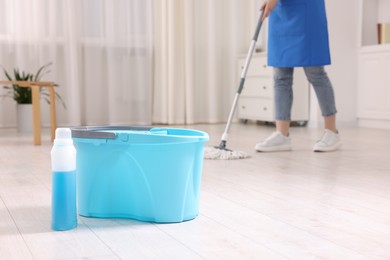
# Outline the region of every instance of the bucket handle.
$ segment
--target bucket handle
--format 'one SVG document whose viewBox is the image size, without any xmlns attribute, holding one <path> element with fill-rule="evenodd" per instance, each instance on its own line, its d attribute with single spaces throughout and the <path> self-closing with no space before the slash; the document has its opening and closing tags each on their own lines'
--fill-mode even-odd
<svg viewBox="0 0 390 260">
<path fill-rule="evenodd" d="M 81 126 L 83 127 L 79 127 L 71 128 L 72 134 L 72 138 L 84 138 L 105 139 L 114 139 L 116 138 L 116 134 L 112 132 L 105 132 L 108 131 L 113 131 L 117 130 L 122 131 L 149 131 L 153 128 L 152 127 L 140 126 Z"/>
</svg>

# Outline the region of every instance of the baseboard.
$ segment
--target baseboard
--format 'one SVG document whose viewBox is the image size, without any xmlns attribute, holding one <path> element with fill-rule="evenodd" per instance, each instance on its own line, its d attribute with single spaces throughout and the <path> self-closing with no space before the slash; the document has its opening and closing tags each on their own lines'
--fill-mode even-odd
<svg viewBox="0 0 390 260">
<path fill-rule="evenodd" d="M 343 128 L 358 127 L 358 121 L 356 120 L 337 120 L 337 127 L 339 128 Z M 321 119 L 321 121 L 314 121 L 312 120 L 308 122 L 307 126 L 311 128 L 320 128 L 324 127 L 324 123 Z"/>
<path fill-rule="evenodd" d="M 383 120 L 365 119 L 358 119 L 358 126 L 361 127 L 369 128 L 386 129 L 390 129 L 390 120 Z"/>
</svg>

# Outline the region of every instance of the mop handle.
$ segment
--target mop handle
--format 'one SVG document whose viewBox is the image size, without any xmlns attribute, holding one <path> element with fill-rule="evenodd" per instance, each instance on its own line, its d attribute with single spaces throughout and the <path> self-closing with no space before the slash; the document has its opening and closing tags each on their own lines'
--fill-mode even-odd
<svg viewBox="0 0 390 260">
<path fill-rule="evenodd" d="M 228 135 L 233 117 L 235 112 L 239 97 L 243 89 L 248 69 L 251 61 L 252 55 L 255 49 L 256 43 L 263 23 L 264 9 L 263 9 L 260 14 L 256 29 L 247 55 L 244 67 L 242 71 L 241 77 L 237 91 L 233 103 L 233 105 L 230 112 L 225 130 L 222 136 L 221 144 L 226 142 L 228 138 Z"/>
</svg>

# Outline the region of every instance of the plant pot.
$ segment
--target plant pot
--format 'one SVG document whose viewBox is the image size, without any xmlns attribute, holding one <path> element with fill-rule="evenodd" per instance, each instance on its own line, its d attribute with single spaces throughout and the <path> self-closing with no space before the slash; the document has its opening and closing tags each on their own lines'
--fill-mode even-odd
<svg viewBox="0 0 390 260">
<path fill-rule="evenodd" d="M 32 104 L 17 104 L 17 129 L 19 133 L 32 133 L 33 129 L 33 121 L 32 108 Z"/>
</svg>

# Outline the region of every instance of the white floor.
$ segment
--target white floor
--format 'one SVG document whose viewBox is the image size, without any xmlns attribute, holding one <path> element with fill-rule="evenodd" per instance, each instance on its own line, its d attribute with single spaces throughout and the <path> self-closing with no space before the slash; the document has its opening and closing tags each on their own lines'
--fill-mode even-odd
<svg viewBox="0 0 390 260">
<path fill-rule="evenodd" d="M 0 259 L 248 259 L 390 259 L 390 130 L 382 130 L 351 128 L 339 129 L 344 145 L 340 151 L 329 153 L 313 153 L 310 148 L 321 133 L 320 129 L 301 127 L 292 127 L 293 151 L 277 153 L 255 153 L 252 148 L 256 142 L 266 137 L 273 131 L 273 127 L 253 124 L 240 124 L 232 125 L 228 148 L 243 150 L 252 154 L 250 159 L 230 161 L 205 160 L 202 180 L 200 212 L 196 219 L 184 223 L 172 224 L 156 224 L 120 219 L 96 219 L 79 217 L 78 229 L 64 232 L 53 232 L 50 228 L 51 183 L 50 156 L 51 143 L 47 132 L 43 137 L 43 146 L 32 145 L 32 136 L 20 136 L 13 130 L 0 130 Z M 212 139 L 206 145 L 218 145 L 225 125 L 196 125 L 191 128 L 207 131 Z"/>
</svg>

